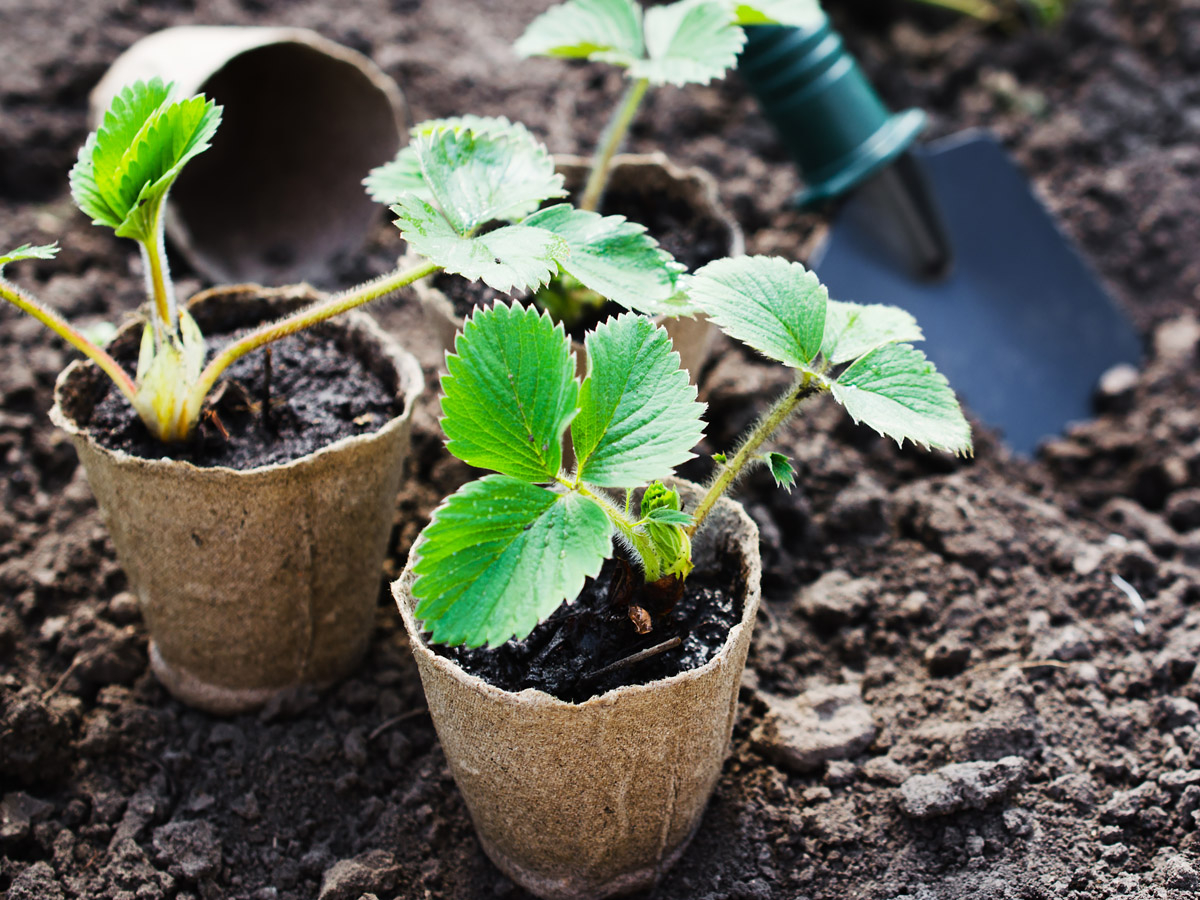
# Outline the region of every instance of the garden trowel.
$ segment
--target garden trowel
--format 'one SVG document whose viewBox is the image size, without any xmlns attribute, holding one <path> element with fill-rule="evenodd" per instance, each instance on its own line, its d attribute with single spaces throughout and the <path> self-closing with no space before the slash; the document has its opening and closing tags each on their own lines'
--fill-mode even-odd
<svg viewBox="0 0 1200 900">
<path fill-rule="evenodd" d="M 1115 364 L 1140 362 L 1141 343 L 1131 324 L 1053 220 L 1002 146 L 984 131 L 970 131 L 923 146 L 913 146 L 926 121 L 920 109 L 891 115 L 826 19 L 810 27 L 752 26 L 738 68 L 801 169 L 807 187 L 795 198 L 800 207 L 815 208 L 840 201 L 827 236 L 809 262 L 836 299 L 903 306 L 918 319 L 927 341 L 921 346 L 979 418 L 1000 430 L 1014 451 L 1031 455 L 1041 439 L 1059 433 L 1068 422 L 1091 417 L 1095 387 L 1101 375 Z"/>
</svg>

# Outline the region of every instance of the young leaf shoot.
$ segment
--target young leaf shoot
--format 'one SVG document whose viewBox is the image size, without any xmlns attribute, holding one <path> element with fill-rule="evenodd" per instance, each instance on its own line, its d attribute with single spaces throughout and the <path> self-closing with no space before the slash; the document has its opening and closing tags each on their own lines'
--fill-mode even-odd
<svg viewBox="0 0 1200 900">
<path fill-rule="evenodd" d="M 788 456 L 761 448 L 810 396 L 828 392 L 857 420 L 892 438 L 965 454 L 971 452 L 970 428 L 945 380 L 910 342 L 922 337 L 912 317 L 894 308 L 828 301 L 825 287 L 802 265 L 774 257 L 717 260 L 685 280 L 691 301 L 734 338 L 797 371 L 795 381 L 762 416 L 733 454 L 713 454 L 718 470 L 694 510 L 682 510 L 678 494 L 663 484 L 700 439 L 702 406 L 664 331 L 643 315 L 624 314 L 597 327 L 586 339 L 588 376 L 578 381 L 565 332 L 544 313 L 498 303 L 469 317 L 443 377 L 442 422 L 450 452 L 468 464 L 496 472 L 469 484 L 442 503 L 414 546 L 416 613 L 435 642 L 479 646 L 523 637 L 564 602 L 571 602 L 611 553 L 614 537 L 630 550 L 648 582 L 686 578 L 692 568 L 691 540 L 721 496 L 753 465 L 766 465 L 779 486 L 791 489 L 796 475 Z M 577 461 L 570 471 L 563 470 L 562 437 L 569 434 Z M 645 487 L 637 516 L 630 512 L 630 496 Z"/>
<path fill-rule="evenodd" d="M 0 279 L 0 296 L 38 319 L 92 359 L 122 391 L 152 435 L 165 442 L 184 441 L 193 434 L 208 396 L 228 366 L 251 351 L 391 293 L 442 268 L 482 280 L 502 290 L 530 290 L 546 283 L 577 246 L 579 271 L 603 287 L 633 292 L 648 283 L 605 268 L 603 263 L 589 257 L 588 247 L 601 254 L 608 241 L 638 243 L 621 220 L 600 228 L 551 207 L 543 212 L 546 226 L 515 223 L 488 231 L 485 226 L 507 218 L 522 219 L 564 192 L 548 153 L 521 125 L 472 117 L 417 126 L 414 140 L 401 162 L 413 168 L 394 199 L 397 222 L 409 244 L 427 260 L 348 290 L 254 330 L 222 348 L 207 363 L 205 340 L 194 320 L 176 305 L 163 252 L 163 208 L 169 188 L 185 163 L 207 148 L 219 122 L 220 110 L 201 96 L 173 100 L 171 86 L 155 81 L 130 85 L 117 95 L 99 130 L 88 138 L 70 177 L 76 202 L 94 221 L 138 242 L 144 254 L 151 304 L 134 377 L 91 341 L 16 286 Z M 56 248 L 24 246 L 0 258 L 0 265 L 26 258 L 50 258 Z"/>
<path fill-rule="evenodd" d="M 650 86 L 704 84 L 723 76 L 734 65 L 745 42 L 744 25 L 772 24 L 804 25 L 820 19 L 818 0 L 754 0 L 745 3 L 732 0 L 683 0 L 643 10 L 636 0 L 568 0 L 537 17 L 513 46 L 518 55 L 582 59 L 622 66 L 630 80 L 625 96 L 614 111 L 593 157 L 590 173 L 578 206 L 584 210 L 598 210 L 604 193 L 613 156 L 618 152 Z"/>
<path fill-rule="evenodd" d="M 363 183 L 374 200 L 391 205 L 412 249 L 439 262 L 446 271 L 481 280 L 500 291 L 536 288 L 535 301 L 568 327 L 574 325 L 588 308 L 610 301 L 652 315 L 681 316 L 692 312 L 678 286 L 683 268 L 639 225 L 619 216 L 604 216 L 560 203 L 538 209 L 545 200 L 563 197 L 562 176 L 555 174 L 551 156 L 524 127 L 504 119 L 469 116 L 425 123 L 412 130 L 410 142 L 394 160 L 374 170 Z M 469 145 L 478 162 L 468 181 L 460 176 L 454 185 L 446 183 L 447 156 Z M 509 203 L 500 205 L 487 198 L 502 195 Z M 440 213 L 447 208 L 457 210 L 453 217 Z M 500 223 L 501 227 L 483 231 L 483 226 Z M 455 148 L 440 148 L 451 141 Z"/>
</svg>

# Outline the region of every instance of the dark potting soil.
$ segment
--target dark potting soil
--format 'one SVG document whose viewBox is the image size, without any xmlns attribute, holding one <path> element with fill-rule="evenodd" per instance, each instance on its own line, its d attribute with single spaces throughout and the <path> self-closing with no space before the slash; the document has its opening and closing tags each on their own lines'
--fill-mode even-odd
<svg viewBox="0 0 1200 900">
<path fill-rule="evenodd" d="M 1025 462 L 980 431 L 973 462 L 903 449 L 854 425 L 833 403 L 817 403 L 774 443 L 793 457 L 801 487 L 781 493 L 764 470 L 745 479 L 736 495 L 760 527 L 764 587 L 727 760 L 694 841 L 653 892 L 654 900 L 1178 900 L 1194 896 L 1200 862 L 1200 595 L 1200 338 L 1195 293 L 1200 267 L 1200 9 L 1185 0 L 1076 0 L 1058 30 L 991 31 L 909 0 L 831 0 L 824 4 L 891 108 L 928 109 L 932 137 L 983 124 L 1003 140 L 1148 338 L 1146 369 L 1106 397 L 1105 412 Z M 46 418 L 56 376 L 73 354 L 38 324 L 0 306 L 0 892 L 10 900 L 185 900 L 310 900 L 315 897 L 527 900 L 482 852 L 428 715 L 416 666 L 386 589 L 432 509 L 473 474 L 444 450 L 434 389 L 414 409 L 412 472 L 401 493 L 371 646 L 359 670 L 329 692 L 294 691 L 257 715 L 211 718 L 172 700 L 147 667 L 147 632 L 74 453 Z M 560 152 L 588 153 L 626 82 L 606 66 L 533 59 L 514 65 L 510 43 L 552 0 L 349 0 L 339 3 L 14 0 L 0 13 L 0 247 L 62 242 L 56 261 L 17 263 L 5 271 L 82 325 L 115 320 L 144 299 L 127 242 L 91 225 L 70 206 L 66 175 L 87 132 L 86 97 L 108 65 L 139 36 L 181 24 L 304 25 L 371 55 L 402 85 L 417 119 L 474 112 L 523 120 Z M 746 235 L 748 251 L 802 260 L 819 217 L 790 209 L 796 170 L 736 76 L 705 86 L 650 91 L 629 146 L 712 171 Z M 722 343 L 703 389 L 710 404 L 708 453 L 727 449 L 787 375 Z M 830 684 L 844 691 L 818 708 L 832 727 L 793 731 L 799 750 L 829 757 L 816 767 L 788 765 L 772 748 L 769 726 L 782 701 L 821 695 Z M 372 312 L 420 356 L 433 385 L 442 348 L 411 305 L 383 301 Z M 334 288 L 391 270 L 397 232 L 381 213 L 377 229 Z M 175 257 L 182 296 L 204 285 Z M 1145 612 L 1111 581 L 1116 573 L 1136 590 Z M 902 797 L 935 798 L 916 816 Z"/>
<path fill-rule="evenodd" d="M 206 415 L 189 443 L 168 446 L 153 438 L 124 396 L 106 381 L 107 392 L 94 411 L 88 427 L 101 446 L 144 458 L 169 458 L 203 467 L 221 466 L 241 470 L 290 462 L 346 437 L 374 432 L 403 410 L 403 401 L 363 364 L 340 348 L 333 336 L 304 332 L 250 353 L 230 366 L 211 394 L 208 408 L 216 415 Z M 209 358 L 238 335 L 222 336 L 207 341 Z"/>
<path fill-rule="evenodd" d="M 598 577 L 587 580 L 578 599 L 562 606 L 522 640 L 513 639 L 498 647 L 467 649 L 432 645 L 434 650 L 493 685 L 512 692 L 534 687 L 565 701 L 578 703 L 621 686 L 648 683 L 702 666 L 716 655 L 741 617 L 745 583 L 737 560 L 726 556 L 717 571 L 691 573 L 676 600 L 677 588 L 662 590 L 645 584 L 640 572 L 630 562 L 623 549 L 616 547 L 616 556 L 606 561 Z M 679 645 L 629 665 L 611 668 L 614 664 L 679 637 Z M 629 614 L 631 604 L 648 612 L 653 626 L 647 634 L 639 634 Z"/>
</svg>

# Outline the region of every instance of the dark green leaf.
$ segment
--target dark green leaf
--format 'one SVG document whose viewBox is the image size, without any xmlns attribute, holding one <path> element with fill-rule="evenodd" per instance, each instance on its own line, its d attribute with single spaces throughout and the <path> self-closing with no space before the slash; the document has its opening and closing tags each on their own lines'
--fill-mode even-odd
<svg viewBox="0 0 1200 900">
<path fill-rule="evenodd" d="M 497 304 L 468 318 L 456 344 L 456 354 L 447 356 L 448 375 L 443 376 L 442 425 L 448 439 L 447 450 L 469 464 L 533 482 L 549 482 L 558 475 L 562 458 L 562 436 L 576 412 L 579 387 L 569 343 L 561 326 L 555 326 L 547 315 L 516 305 Z"/>
<path fill-rule="evenodd" d="M 507 476 L 491 475 L 465 485 L 436 510 L 412 551 L 418 556 L 413 594 L 419 601 L 415 612 L 437 643 L 497 646 L 512 637 L 522 638 L 563 603 L 577 598 L 586 578 L 598 574 L 605 558 L 611 553 L 611 524 L 598 503 L 577 493 L 557 493 Z"/>
</svg>

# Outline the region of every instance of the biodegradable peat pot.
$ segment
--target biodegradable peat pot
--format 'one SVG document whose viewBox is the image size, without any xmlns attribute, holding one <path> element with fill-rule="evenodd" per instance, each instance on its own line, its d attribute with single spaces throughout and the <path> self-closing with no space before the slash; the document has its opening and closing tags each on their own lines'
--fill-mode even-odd
<svg viewBox="0 0 1200 900">
<path fill-rule="evenodd" d="M 647 226 L 653 236 L 686 265 L 688 252 L 697 249 L 689 242 L 675 239 L 656 230 L 654 220 L 645 220 L 638 209 L 625 208 L 625 200 L 633 199 L 667 219 L 690 219 L 709 250 L 693 261 L 692 269 L 716 259 L 744 255 L 744 236 L 736 221 L 720 202 L 715 180 L 704 169 L 675 167 L 662 153 L 644 155 L 623 154 L 614 158 L 607 197 L 618 199 L 612 207 L 606 205 L 600 210 L 606 214 L 619 214 Z M 654 320 L 666 328 L 684 367 L 695 379 L 707 361 L 715 331 L 705 318 L 658 318 Z M 440 337 L 447 350 L 453 351 L 455 334 L 462 329 L 463 319 L 448 296 L 436 285 L 437 275 L 416 282 L 413 287 L 433 331 Z M 565 178 L 565 188 L 573 194 L 582 189 L 591 163 L 580 156 L 556 156 L 556 168 Z M 586 360 L 581 343 L 575 341 L 574 346 L 581 375 L 585 372 Z"/>
<path fill-rule="evenodd" d="M 726 756 L 736 713 L 738 692 L 760 597 L 761 568 L 757 528 L 738 503 L 722 499 L 692 545 L 698 570 L 714 564 L 718 552 L 735 554 L 744 575 L 743 615 L 716 656 L 702 667 L 646 684 L 618 688 L 574 705 L 533 688 L 514 693 L 493 686 L 428 648 L 413 616 L 411 563 L 392 587 L 417 661 L 431 715 L 454 777 L 464 797 L 484 850 L 500 869 L 522 887 L 543 898 L 599 898 L 649 887 L 678 860 L 697 828 Z M 680 481 L 681 494 L 694 503 L 699 497 L 698 487 Z"/>
<path fill-rule="evenodd" d="M 365 652 L 374 620 L 382 563 L 393 521 L 395 499 L 409 445 L 412 412 L 424 382 L 419 363 L 363 313 L 352 312 L 320 326 L 404 400 L 404 410 L 372 433 L 344 438 L 289 463 L 241 470 L 134 456 L 102 447 L 89 432 L 89 421 L 106 379 L 91 362 L 73 362 L 58 378 L 51 418 L 73 441 L 149 630 L 151 665 L 159 680 L 180 700 L 213 713 L 230 714 L 259 707 L 281 689 L 298 684 L 329 685 L 350 671 Z M 320 298 L 308 285 L 270 290 L 248 285 L 205 292 L 188 306 L 204 333 L 219 334 L 271 320 Z M 140 339 L 141 322 L 123 328 L 112 346 L 117 354 Z"/>
<path fill-rule="evenodd" d="M 191 162 L 170 193 L 165 229 L 194 267 L 216 282 L 254 281 L 278 285 L 306 279 L 328 280 L 338 259 L 359 249 L 378 216 L 378 206 L 362 191 L 361 178 L 368 170 L 394 157 L 404 138 L 406 107 L 397 84 L 366 56 L 307 29 L 287 27 L 179 26 L 154 33 L 138 41 L 117 59 L 93 91 L 90 100 L 91 122 L 98 126 L 113 97 L 130 82 L 156 77 L 175 82 L 184 96 L 201 91 L 224 107 L 222 127 L 210 150 Z"/>
</svg>

